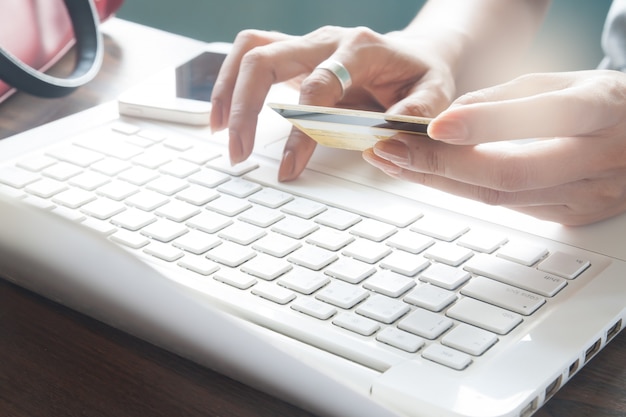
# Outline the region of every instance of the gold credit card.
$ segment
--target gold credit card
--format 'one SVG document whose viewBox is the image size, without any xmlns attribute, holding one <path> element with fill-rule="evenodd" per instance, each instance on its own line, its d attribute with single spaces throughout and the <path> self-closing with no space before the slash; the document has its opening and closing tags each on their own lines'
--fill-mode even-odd
<svg viewBox="0 0 626 417">
<path fill-rule="evenodd" d="M 399 133 L 405 133 L 426 136 L 428 124 L 433 119 L 415 116 L 393 115 L 377 112 L 295 104 L 286 104 L 268 103 L 270 107 L 321 145 L 337 148 L 362 151 L 372 147 L 377 141 L 387 139 Z"/>
</svg>

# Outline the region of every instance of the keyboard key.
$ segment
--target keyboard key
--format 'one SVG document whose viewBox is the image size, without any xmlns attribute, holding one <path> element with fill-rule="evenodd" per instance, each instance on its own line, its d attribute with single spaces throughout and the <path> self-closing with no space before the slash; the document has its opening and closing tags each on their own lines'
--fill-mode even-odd
<svg viewBox="0 0 626 417">
<path fill-rule="evenodd" d="M 224 265 L 234 268 L 253 258 L 256 254 L 252 249 L 238 244 L 226 241 L 206 253 L 206 257 L 209 259 Z"/>
<path fill-rule="evenodd" d="M 136 231 L 156 221 L 157 219 L 154 215 L 140 210 L 131 208 L 111 218 L 111 223 L 115 225 L 131 231 Z"/>
<path fill-rule="evenodd" d="M 423 347 L 425 343 L 423 338 L 393 327 L 387 327 L 376 334 L 376 340 L 395 347 L 410 353 L 414 353 Z"/>
<path fill-rule="evenodd" d="M 471 276 L 468 272 L 462 269 L 439 263 L 434 263 L 420 274 L 420 280 L 424 281 L 448 290 L 454 290 L 466 282 Z"/>
<path fill-rule="evenodd" d="M 442 338 L 442 344 L 475 356 L 481 355 L 498 341 L 498 337 L 494 334 L 485 330 L 476 327 L 461 323 Z"/>
<path fill-rule="evenodd" d="M 288 203 L 282 206 L 281 210 L 285 213 L 297 216 L 304 219 L 310 219 L 326 210 L 327 209 L 325 205 L 305 198 L 297 197 L 292 200 Z"/>
<path fill-rule="evenodd" d="M 303 266 L 316 271 L 320 270 L 331 263 L 337 260 L 337 256 L 334 252 L 307 244 L 292 253 L 288 258 L 289 261 L 297 265 Z"/>
<path fill-rule="evenodd" d="M 243 212 L 238 218 L 243 221 L 250 223 L 259 227 L 268 227 L 274 224 L 285 217 L 284 213 L 262 206 L 253 206 L 253 207 Z"/>
<path fill-rule="evenodd" d="M 501 335 L 505 335 L 522 322 L 522 316 L 516 313 L 470 298 L 465 297 L 459 300 L 451 307 L 447 310 L 446 315 L 450 317 Z"/>
<path fill-rule="evenodd" d="M 179 237 L 172 242 L 173 245 L 178 248 L 197 255 L 202 254 L 222 243 L 221 239 L 213 235 L 196 230 L 190 230 L 189 232 Z"/>
<path fill-rule="evenodd" d="M 444 263 L 451 266 L 458 266 L 473 256 L 474 252 L 468 249 L 451 243 L 443 242 L 437 242 L 436 244 L 427 249 L 423 256 L 433 260 Z"/>
<path fill-rule="evenodd" d="M 410 307 L 401 301 L 380 294 L 376 294 L 367 298 L 364 302 L 359 305 L 355 311 L 359 314 L 380 322 L 388 324 L 392 323 L 410 311 Z"/>
<path fill-rule="evenodd" d="M 129 197 L 125 201 L 125 203 L 130 206 L 146 211 L 152 211 L 168 202 L 169 198 L 161 194 L 152 191 L 144 190 L 146 191 L 141 191 Z"/>
<path fill-rule="evenodd" d="M 392 297 L 398 297 L 403 294 L 416 285 L 416 283 L 414 279 L 387 270 L 383 270 L 377 272 L 364 283 L 364 287 L 370 290 Z"/>
<path fill-rule="evenodd" d="M 330 279 L 325 275 L 321 273 L 309 270 L 309 269 L 297 267 L 288 272 L 277 281 L 280 285 L 303 294 L 310 295 L 330 282 Z"/>
<path fill-rule="evenodd" d="M 161 242 L 170 242 L 188 232 L 187 227 L 178 223 L 165 219 L 158 219 L 157 221 L 148 225 L 141 230 L 141 234 Z"/>
<path fill-rule="evenodd" d="M 159 172 L 168 175 L 181 179 L 185 178 L 195 173 L 200 171 L 200 169 L 197 165 L 187 161 L 177 159 L 166 163 L 160 167 Z"/>
<path fill-rule="evenodd" d="M 62 147 L 51 149 L 46 152 L 47 155 L 59 160 L 62 161 L 85 168 L 98 161 L 104 158 L 103 154 L 86 149 L 71 145 Z"/>
<path fill-rule="evenodd" d="M 235 242 L 241 245 L 249 245 L 262 237 L 266 234 L 265 230 L 254 225 L 243 222 L 234 222 L 234 223 L 223 229 L 219 232 L 218 236 L 223 239 Z"/>
<path fill-rule="evenodd" d="M 456 370 L 462 370 L 466 368 L 470 365 L 472 361 L 470 356 L 466 354 L 442 345 L 434 343 L 430 345 L 423 351 L 422 355 L 423 357 Z"/>
<path fill-rule="evenodd" d="M 83 172 L 83 169 L 78 166 L 63 162 L 61 162 L 56 164 L 49 167 L 42 171 L 43 175 L 56 180 L 61 181 L 66 181 L 75 176 Z"/>
<path fill-rule="evenodd" d="M 150 243 L 150 240 L 146 237 L 136 233 L 126 230 L 119 230 L 109 237 L 113 241 L 134 249 L 138 249 L 147 245 Z"/>
<path fill-rule="evenodd" d="M 298 240 L 276 233 L 270 232 L 252 245 L 253 249 L 257 250 L 257 251 L 269 254 L 276 257 L 282 258 L 302 246 L 302 245 Z"/>
<path fill-rule="evenodd" d="M 538 269 L 549 273 L 558 275 L 567 279 L 573 279 L 578 276 L 592 264 L 589 261 L 578 257 L 561 252 L 554 252 L 539 264 Z"/>
<path fill-rule="evenodd" d="M 476 254 L 464 267 L 466 270 L 475 274 L 485 276 L 516 287 L 531 291 L 546 297 L 552 297 L 560 291 L 567 284 L 566 280 L 560 277 L 528 267 L 501 258 L 480 254 Z"/>
<path fill-rule="evenodd" d="M 324 273 L 330 276 L 353 284 L 357 284 L 373 274 L 377 270 L 374 266 L 360 261 L 349 258 L 341 258 L 329 266 L 324 271 Z"/>
<path fill-rule="evenodd" d="M 292 195 L 269 187 L 265 187 L 260 191 L 250 197 L 249 201 L 271 208 L 277 208 L 285 204 L 293 199 Z"/>
<path fill-rule="evenodd" d="M 227 195 L 221 195 L 220 197 L 208 203 L 206 206 L 207 209 L 214 211 L 227 216 L 233 217 L 252 207 L 252 206 L 248 201 Z"/>
<path fill-rule="evenodd" d="M 396 272 L 409 277 L 412 277 L 429 266 L 430 262 L 421 256 L 416 255 L 406 252 L 399 251 L 392 253 L 380 262 L 380 267 Z"/>
<path fill-rule="evenodd" d="M 345 230 L 362 220 L 359 215 L 347 211 L 334 208 L 331 208 L 320 214 L 315 218 L 315 222 L 338 230 Z"/>
<path fill-rule="evenodd" d="M 81 211 L 86 214 L 101 220 L 105 220 L 110 218 L 120 213 L 127 208 L 121 203 L 104 197 L 92 201 L 82 206 Z"/>
<path fill-rule="evenodd" d="M 484 230 L 472 230 L 460 237 L 457 243 L 462 246 L 477 251 L 485 253 L 492 253 L 507 242 L 508 239 L 504 235 L 497 233 Z"/>
<path fill-rule="evenodd" d="M 73 186 L 81 188 L 88 191 L 92 191 L 98 188 L 112 180 L 109 177 L 103 174 L 93 171 L 85 171 L 70 179 L 68 183 Z"/>
<path fill-rule="evenodd" d="M 240 198 L 244 198 L 248 197 L 263 188 L 258 184 L 240 178 L 236 178 L 224 183 L 218 187 L 218 191 Z"/>
<path fill-rule="evenodd" d="M 111 177 L 115 176 L 121 172 L 125 170 L 129 169 L 133 166 L 126 161 L 121 160 L 113 158 L 107 158 L 94 163 L 90 168 L 95 171 Z"/>
<path fill-rule="evenodd" d="M 231 218 L 218 213 L 213 212 L 205 211 L 192 218 L 188 220 L 186 224 L 191 228 L 197 229 L 207 233 L 216 233 L 234 222 Z"/>
<path fill-rule="evenodd" d="M 461 289 L 461 293 L 468 296 L 506 309 L 527 316 L 533 313 L 545 303 L 545 299 L 540 296 L 506 284 L 484 277 L 475 277 Z"/>
<path fill-rule="evenodd" d="M 116 201 L 121 201 L 125 199 L 138 192 L 139 192 L 140 188 L 136 186 L 127 182 L 118 180 L 115 180 L 102 186 L 97 190 L 97 194 L 104 196 Z"/>
<path fill-rule="evenodd" d="M 344 247 L 356 239 L 348 233 L 328 228 L 320 228 L 306 239 L 306 242 L 332 251 L 336 251 Z"/>
<path fill-rule="evenodd" d="M 184 256 L 183 252 L 173 246 L 158 242 L 151 242 L 148 246 L 143 249 L 144 253 L 151 255 L 168 262 L 173 262 L 179 259 Z"/>
<path fill-rule="evenodd" d="M 216 280 L 232 286 L 242 290 L 245 290 L 251 287 L 257 283 L 256 279 L 250 275 L 234 269 L 221 269 L 212 277 Z"/>
<path fill-rule="evenodd" d="M 442 218 L 435 216 L 425 216 L 417 221 L 411 228 L 411 230 L 444 241 L 451 242 L 467 232 L 470 228 L 465 225 L 449 218 Z"/>
<path fill-rule="evenodd" d="M 332 324 L 365 336 L 369 336 L 375 333 L 381 326 L 373 320 L 349 312 L 347 313 L 342 313 L 333 319 Z"/>
<path fill-rule="evenodd" d="M 379 261 L 391 253 L 391 249 L 387 246 L 381 243 L 375 242 L 361 238 L 351 243 L 342 250 L 342 255 L 350 257 L 372 264 L 373 264 Z"/>
<path fill-rule="evenodd" d="M 448 318 L 439 314 L 435 313 L 419 308 L 417 308 L 398 323 L 398 328 L 428 339 L 433 340 L 437 338 L 452 326 L 453 322 Z"/>
<path fill-rule="evenodd" d="M 320 300 L 341 308 L 346 309 L 351 308 L 368 297 L 369 293 L 358 286 L 339 281 L 334 281 L 323 288 L 316 294 L 316 298 Z"/>
<path fill-rule="evenodd" d="M 259 254 L 241 266 L 241 271 L 270 282 L 289 271 L 293 268 L 292 265 L 285 261 L 265 254 Z"/>
<path fill-rule="evenodd" d="M 216 190 L 196 185 L 192 185 L 184 189 L 177 193 L 175 197 L 181 200 L 195 205 L 200 206 L 204 205 L 213 200 L 219 197 L 219 193 Z"/>
<path fill-rule="evenodd" d="M 435 240 L 427 236 L 407 230 L 402 230 L 387 239 L 385 243 L 392 247 L 415 254 L 421 253 L 426 249 L 434 244 Z"/>
<path fill-rule="evenodd" d="M 195 147 L 180 154 L 180 159 L 199 165 L 203 165 L 207 163 L 207 162 L 220 156 L 220 152 L 216 150 L 205 147 Z"/>
<path fill-rule="evenodd" d="M 132 159 L 132 163 L 146 168 L 152 169 L 156 169 L 165 164 L 171 161 L 172 156 L 168 153 L 163 151 L 159 152 L 154 151 L 151 151 L 140 154 Z"/>
<path fill-rule="evenodd" d="M 311 298 L 299 297 L 291 303 L 290 307 L 295 310 L 313 317 L 317 318 L 321 320 L 326 320 L 335 315 L 337 310 L 333 307 L 325 303 Z"/>
<path fill-rule="evenodd" d="M 319 229 L 318 225 L 311 221 L 292 216 L 288 216 L 276 223 L 271 230 L 296 239 L 301 239 Z"/>
<path fill-rule="evenodd" d="M 437 312 L 441 311 L 452 303 L 456 301 L 457 297 L 455 293 L 429 284 L 421 284 L 404 297 L 404 301 L 431 311 Z"/>
<path fill-rule="evenodd" d="M 229 180 L 230 180 L 230 176 L 224 173 L 213 170 L 208 169 L 204 169 L 199 172 L 192 175 L 188 179 L 190 182 L 210 188 L 213 188 Z"/>
<path fill-rule="evenodd" d="M 177 264 L 182 267 L 202 275 L 207 276 L 219 270 L 219 265 L 209 260 L 204 257 L 189 255 L 185 255 L 182 259 L 179 260 Z"/>
<path fill-rule="evenodd" d="M 291 291 L 287 289 L 274 284 L 261 282 L 257 285 L 253 287 L 252 292 L 253 294 L 274 302 L 283 305 L 287 304 L 296 298 L 296 294 Z"/>
<path fill-rule="evenodd" d="M 154 179 L 146 184 L 146 188 L 153 191 L 163 194 L 167 196 L 171 196 L 183 190 L 189 186 L 188 182 L 185 180 L 171 176 L 165 175 Z"/>
<path fill-rule="evenodd" d="M 55 159 L 44 155 L 40 155 L 21 160 L 16 163 L 17 167 L 25 169 L 32 172 L 38 172 L 56 163 L 58 161 Z"/>
<path fill-rule="evenodd" d="M 30 184 L 25 187 L 25 191 L 32 194 L 42 198 L 49 198 L 63 191 L 64 191 L 68 188 L 66 184 L 62 182 L 51 179 L 45 178 Z"/>
<path fill-rule="evenodd" d="M 0 183 L 16 188 L 22 188 L 29 184 L 34 182 L 40 179 L 40 176 L 34 173 L 27 171 L 23 169 L 11 166 L 0 167 Z"/>
<path fill-rule="evenodd" d="M 395 226 L 373 219 L 365 219 L 350 229 L 350 233 L 363 238 L 378 242 L 382 241 L 396 232 L 397 228 Z"/>
<path fill-rule="evenodd" d="M 251 159 L 247 159 L 246 161 L 239 163 L 235 165 L 231 165 L 230 160 L 226 157 L 222 156 L 215 159 L 210 160 L 207 164 L 207 166 L 214 169 L 224 173 L 232 176 L 239 177 L 258 168 L 258 164 Z"/>
<path fill-rule="evenodd" d="M 191 204 L 178 200 L 172 200 L 155 210 L 155 214 L 159 216 L 164 217 L 170 220 L 177 222 L 183 222 L 200 213 L 200 208 Z"/>
<path fill-rule="evenodd" d="M 515 241 L 517 242 L 510 242 L 505 245 L 497 252 L 497 256 L 527 266 L 533 265 L 546 255 L 548 254 L 548 250 L 546 248 L 523 242 Z"/>
<path fill-rule="evenodd" d="M 150 169 L 139 166 L 135 166 L 122 172 L 118 176 L 118 178 L 125 181 L 138 186 L 142 186 L 155 179 L 159 176 L 156 172 Z"/>
</svg>

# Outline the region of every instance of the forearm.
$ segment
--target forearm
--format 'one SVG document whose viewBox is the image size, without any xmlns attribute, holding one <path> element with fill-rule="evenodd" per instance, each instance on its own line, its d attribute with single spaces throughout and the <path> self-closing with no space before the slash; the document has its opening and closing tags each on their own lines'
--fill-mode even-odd
<svg viewBox="0 0 626 417">
<path fill-rule="evenodd" d="M 504 81 L 514 75 L 517 64 L 527 50 L 544 17 L 550 0 L 429 0 L 420 11 L 416 17 L 401 33 L 427 41 L 434 50 L 447 64 L 455 77 L 458 95 L 473 90 Z"/>
</svg>

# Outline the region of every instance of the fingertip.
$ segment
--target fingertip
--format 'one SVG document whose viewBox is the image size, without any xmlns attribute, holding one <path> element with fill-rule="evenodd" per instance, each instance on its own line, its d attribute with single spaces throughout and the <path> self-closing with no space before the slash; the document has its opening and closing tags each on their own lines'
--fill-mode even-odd
<svg viewBox="0 0 626 417">
<path fill-rule="evenodd" d="M 430 138 L 441 141 L 450 142 L 463 142 L 469 140 L 469 130 L 467 125 L 462 120 L 451 117 L 447 117 L 444 113 L 430 122 L 427 129 L 427 133 Z"/>
</svg>

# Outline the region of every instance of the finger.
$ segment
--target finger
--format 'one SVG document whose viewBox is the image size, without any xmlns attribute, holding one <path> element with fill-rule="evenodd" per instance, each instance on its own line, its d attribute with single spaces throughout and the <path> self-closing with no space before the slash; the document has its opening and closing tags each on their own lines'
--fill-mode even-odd
<svg viewBox="0 0 626 417">
<path fill-rule="evenodd" d="M 400 134 L 391 139 L 377 142 L 372 152 L 402 168 L 419 173 L 436 175 L 465 183 L 502 191 L 518 191 L 551 187 L 577 180 L 596 174 L 593 152 L 584 152 L 585 146 L 594 145 L 584 138 L 555 139 L 516 145 L 494 144 L 487 146 L 465 146 L 451 145 L 412 135 Z"/>
<path fill-rule="evenodd" d="M 626 210 L 626 194 L 624 193 L 623 176 L 616 178 L 598 178 L 591 180 L 580 180 L 557 186 L 534 190 L 515 192 L 500 191 L 430 174 L 419 173 L 404 169 L 377 155 L 370 149 L 363 152 L 364 159 L 390 176 L 395 178 L 420 184 L 462 197 L 474 200 L 491 205 L 503 206 L 537 218 L 574 226 L 592 223 L 620 214 Z"/>
<path fill-rule="evenodd" d="M 246 159 L 252 151 L 256 129 L 256 122 L 270 88 L 273 84 L 291 79 L 303 73 L 307 73 L 329 54 L 329 46 L 311 42 L 302 38 L 294 38 L 270 44 L 252 49 L 243 56 L 239 67 L 239 71 L 232 95 L 229 118 L 230 156 L 233 163 L 240 162 Z"/>
<path fill-rule="evenodd" d="M 439 72 L 435 73 L 427 73 L 417 81 L 408 93 L 407 97 L 399 101 L 390 107 L 386 112 L 390 114 L 409 115 L 424 117 L 434 117 L 450 105 L 454 94 L 453 87 L 455 83 L 451 80 L 446 81 L 442 79 L 443 74 Z"/>
<path fill-rule="evenodd" d="M 211 128 L 214 132 L 225 129 L 228 124 L 231 100 L 238 75 L 241 59 L 247 52 L 256 47 L 287 39 L 290 36 L 275 32 L 269 32 L 249 30 L 240 33 L 235 40 L 231 49 L 223 62 L 217 77 L 213 88 L 211 100 L 212 104 L 211 119 Z"/>
<path fill-rule="evenodd" d="M 605 126 L 608 118 L 612 120 L 617 109 L 611 108 L 610 104 L 584 83 L 559 89 L 517 98 L 508 98 L 513 95 L 509 89 L 511 85 L 501 85 L 486 93 L 483 100 L 478 99 L 480 95 L 476 93 L 472 103 L 465 105 L 454 105 L 434 119 L 427 131 L 432 138 L 453 143 L 471 144 L 507 140 L 561 136 L 576 136 L 592 133 Z M 519 92 L 519 86 L 513 86 L 514 92 Z"/>
</svg>

